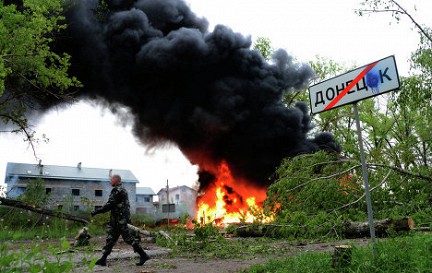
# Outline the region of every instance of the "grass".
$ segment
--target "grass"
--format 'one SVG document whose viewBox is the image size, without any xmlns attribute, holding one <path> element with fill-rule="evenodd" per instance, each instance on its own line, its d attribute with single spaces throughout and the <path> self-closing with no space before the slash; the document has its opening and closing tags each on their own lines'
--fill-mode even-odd
<svg viewBox="0 0 432 273">
<path fill-rule="evenodd" d="M 19 225 L 11 223 L 2 223 L 0 218 L 0 241 L 16 240 L 35 239 L 45 239 L 50 238 L 59 239 L 64 237 L 69 238 L 74 238 L 78 232 L 83 226 L 81 223 L 68 222 L 61 219 L 52 218 L 54 219 L 46 219 L 46 221 L 40 224 L 36 225 L 27 225 L 23 224 Z M 103 227 L 95 226 L 97 225 L 89 225 L 89 229 L 91 229 L 91 234 L 103 234 L 104 232 Z"/>
<path fill-rule="evenodd" d="M 342 268 L 332 268 L 332 253 L 309 253 L 291 257 L 283 260 L 272 260 L 264 264 L 250 266 L 249 270 L 242 272 L 255 273 L 268 273 L 297 272 L 301 273 L 310 272 L 376 272 L 382 273 L 387 272 L 391 273 L 402 272 L 413 272 L 432 273 L 432 234 L 415 234 L 410 236 L 381 240 L 376 243 L 377 255 L 373 257 L 371 247 L 353 248 L 351 262 L 349 266 Z"/>
<path fill-rule="evenodd" d="M 0 241 L 31 239 L 41 239 L 50 238 L 59 239 L 64 237 L 68 238 L 72 238 L 76 236 L 78 232 L 83 226 L 83 224 L 54 217 L 34 213 L 19 209 L 0 207 Z M 89 230 L 91 235 L 105 234 L 105 228 L 103 223 L 107 221 L 109 215 L 101 215 L 93 219 L 94 221 L 88 225 Z"/>
<path fill-rule="evenodd" d="M 171 229 L 172 237 L 176 240 L 176 245 L 169 241 L 163 242 L 173 249 L 173 255 L 184 255 L 188 257 L 198 257 L 202 259 L 223 259 L 259 256 L 274 259 L 264 264 L 253 265 L 243 273 L 300 272 L 389 272 L 393 273 L 400 272 L 416 272 L 432 273 L 432 234 L 415 234 L 387 239 L 378 240 L 376 247 L 377 255 L 373 257 L 371 247 L 353 247 L 351 264 L 343 268 L 332 268 L 332 253 L 309 253 L 297 255 L 293 255 L 290 244 L 285 240 L 286 244 L 273 244 L 272 239 L 266 238 L 238 238 L 231 240 L 227 240 L 220 235 L 218 228 L 211 226 L 197 226 L 194 231 L 195 237 L 191 238 L 187 235 L 187 231 L 181 228 Z M 31 214 L 12 211 L 6 211 L 10 213 L 0 214 L 0 242 L 6 242 L 11 246 L 17 242 L 7 242 L 25 239 L 66 238 L 73 238 L 82 225 L 54 218 L 49 218 Z M 31 268 L 31 262 L 36 256 L 42 259 L 40 246 L 33 250 L 21 251 L 10 251 L 4 245 L 0 250 L 0 269 L 11 268 L 9 265 L 10 261 L 26 260 Z M 102 215 L 91 219 L 95 221 L 89 225 L 90 235 L 105 234 L 103 224 L 107 219 L 108 215 Z M 57 263 L 51 266 L 59 267 L 73 266 L 69 263 Z M 27 259 L 28 251 L 35 254 Z M 286 258 L 286 253 L 290 253 L 291 256 Z M 53 252 L 61 248 L 55 247 Z M 16 270 L 16 266 L 10 270 Z"/>
</svg>

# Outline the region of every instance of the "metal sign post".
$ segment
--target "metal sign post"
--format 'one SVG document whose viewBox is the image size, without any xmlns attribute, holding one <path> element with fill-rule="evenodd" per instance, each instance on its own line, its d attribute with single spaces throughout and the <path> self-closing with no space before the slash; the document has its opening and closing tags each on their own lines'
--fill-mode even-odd
<svg viewBox="0 0 432 273">
<path fill-rule="evenodd" d="M 376 250 L 375 229 L 373 221 L 373 214 L 371 198 L 370 193 L 370 189 L 368 179 L 368 174 L 366 165 L 364 152 L 363 141 L 361 131 L 359 116 L 357 102 L 353 104 L 356 123 L 358 140 L 359 144 L 363 176 L 364 180 L 365 191 L 367 204 L 367 208 L 369 225 L 372 244 L 373 252 L 373 256 L 376 256 Z"/>
</svg>

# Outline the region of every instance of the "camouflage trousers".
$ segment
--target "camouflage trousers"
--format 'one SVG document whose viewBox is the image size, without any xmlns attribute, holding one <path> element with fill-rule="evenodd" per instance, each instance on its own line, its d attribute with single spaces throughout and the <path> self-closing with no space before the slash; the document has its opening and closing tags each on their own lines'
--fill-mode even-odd
<svg viewBox="0 0 432 273">
<path fill-rule="evenodd" d="M 115 225 L 115 226 L 108 223 L 106 226 L 107 235 L 106 240 L 106 244 L 103 248 L 103 254 L 109 255 L 110 254 L 120 235 L 121 235 L 123 239 L 127 244 L 131 245 L 135 248 L 139 246 L 139 238 L 135 237 L 131 231 L 129 229 L 126 224 L 124 225 Z"/>
</svg>

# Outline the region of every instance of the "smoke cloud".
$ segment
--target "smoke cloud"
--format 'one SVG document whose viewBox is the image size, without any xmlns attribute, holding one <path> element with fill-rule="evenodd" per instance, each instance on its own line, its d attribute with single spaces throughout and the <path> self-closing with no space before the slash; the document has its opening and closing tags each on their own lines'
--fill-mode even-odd
<svg viewBox="0 0 432 273">
<path fill-rule="evenodd" d="M 268 179 L 283 158 L 324 149 L 339 150 L 331 134 L 321 133 L 312 138 L 307 137 L 311 129 L 309 112 L 305 103 L 299 103 L 290 109 L 281 102 L 282 93 L 305 87 L 314 74 L 309 65 L 297 63 L 283 50 L 275 51 L 271 62 L 266 62 L 257 51 L 251 50 L 251 38 L 242 35 L 223 25 L 218 25 L 210 32 L 206 19 L 197 17 L 183 0 L 111 0 L 102 5 L 96 0 L 73 0 L 68 3 L 66 21 L 69 27 L 57 40 L 56 50 L 68 52 L 72 57 L 72 71 L 84 84 L 86 88 L 78 93 L 80 97 L 105 101 L 115 113 L 116 105 L 124 105 L 130 109 L 133 119 L 134 134 L 146 145 L 158 145 L 169 142 L 175 143 L 191 162 L 200 166 L 200 179 L 202 189 L 212 181 L 212 167 L 223 160 L 228 163 L 234 176 L 245 178 L 264 187 L 272 182 Z"/>
</svg>

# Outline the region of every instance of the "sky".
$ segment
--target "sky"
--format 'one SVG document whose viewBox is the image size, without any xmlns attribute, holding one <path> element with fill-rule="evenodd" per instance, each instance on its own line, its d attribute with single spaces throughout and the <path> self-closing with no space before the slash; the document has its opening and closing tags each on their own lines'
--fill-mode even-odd
<svg viewBox="0 0 432 273">
<path fill-rule="evenodd" d="M 251 36 L 253 41 L 258 37 L 265 37 L 270 39 L 273 48 L 283 48 L 298 60 L 306 62 L 312 60 L 317 56 L 328 58 L 348 67 L 361 66 L 394 54 L 400 75 L 408 76 L 410 55 L 416 48 L 419 40 L 417 31 L 408 19 L 403 17 L 399 24 L 387 13 L 367 15 L 360 17 L 354 13 L 355 9 L 361 8 L 359 0 L 329 0 L 325 1 L 307 0 L 298 1 L 290 0 L 186 0 L 193 12 L 209 21 L 209 30 L 212 31 L 215 25 L 222 24 L 245 36 Z M 151 187 L 156 193 L 168 183 L 172 187 L 183 185 L 193 186 L 197 179 L 197 167 L 192 165 L 188 161 L 174 145 L 149 149 L 144 145 L 138 143 L 131 132 L 131 127 L 118 120 L 110 111 L 90 102 L 80 101 L 72 105 L 53 109 L 45 114 L 33 127 L 37 138 L 48 137 L 48 142 L 40 141 L 35 147 L 37 156 L 46 165 L 75 166 L 82 161 L 82 167 L 122 169 L 130 169 L 140 182 L 137 186 Z M 8 133 L 0 133 L 0 186 L 4 180 L 7 162 L 38 163 L 30 146 L 23 140 L 24 136 Z M 398 0 L 400 4 L 409 11 L 420 24 L 432 26 L 432 16 L 428 16 L 432 8 L 432 0 Z"/>
</svg>

